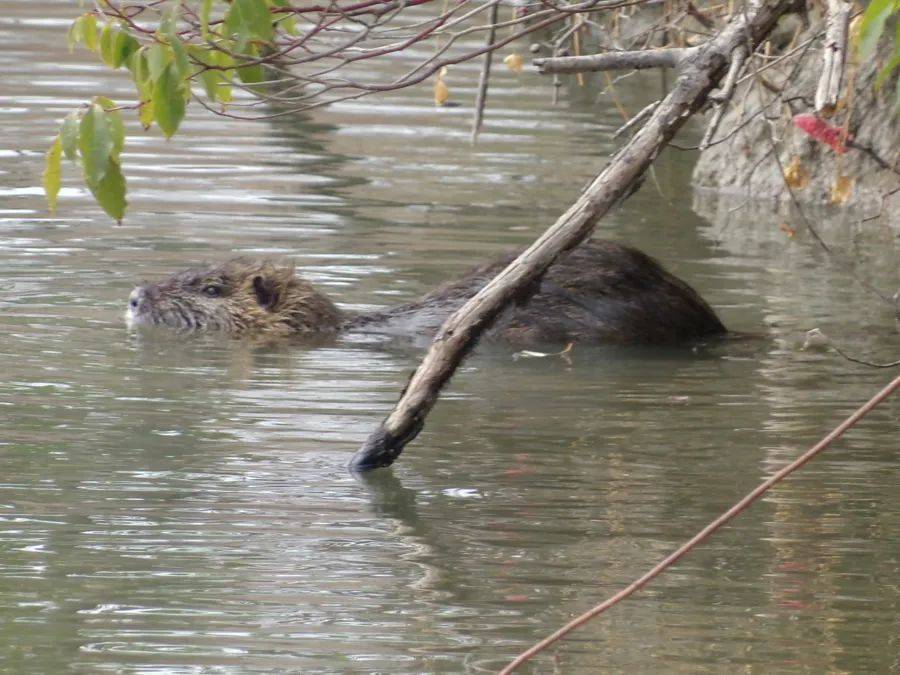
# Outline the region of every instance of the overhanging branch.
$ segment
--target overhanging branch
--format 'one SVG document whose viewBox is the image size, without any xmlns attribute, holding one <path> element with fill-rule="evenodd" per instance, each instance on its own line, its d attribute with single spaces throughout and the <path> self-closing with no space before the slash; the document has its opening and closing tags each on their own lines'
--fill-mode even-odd
<svg viewBox="0 0 900 675">
<path fill-rule="evenodd" d="M 754 48 L 768 35 L 778 19 L 792 4 L 793 0 L 751 0 L 745 11 L 737 13 L 721 31 L 682 62 L 677 83 L 645 124 L 615 156 L 608 165 L 552 227 L 447 320 L 436 335 L 423 361 L 413 375 L 391 414 L 370 436 L 351 461 L 350 467 L 356 471 L 391 465 L 405 446 L 418 434 L 441 389 L 483 333 L 509 302 L 542 275 L 560 254 L 576 246 L 591 234 L 597 221 L 629 195 L 661 150 L 690 117 L 706 102 L 708 95 L 726 70 L 735 49 L 748 40 Z"/>
<path fill-rule="evenodd" d="M 688 57 L 696 52 L 698 48 L 667 48 L 633 51 L 609 52 L 595 55 L 539 58 L 532 61 L 542 74 L 566 74 L 597 71 L 646 69 L 651 68 L 676 68 Z"/>
</svg>

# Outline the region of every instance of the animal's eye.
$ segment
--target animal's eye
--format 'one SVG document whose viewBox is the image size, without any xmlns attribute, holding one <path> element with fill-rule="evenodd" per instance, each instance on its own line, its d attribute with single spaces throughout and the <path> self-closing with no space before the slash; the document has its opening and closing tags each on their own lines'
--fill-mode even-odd
<svg viewBox="0 0 900 675">
<path fill-rule="evenodd" d="M 202 292 L 206 295 L 212 297 L 218 297 L 221 293 L 221 289 L 217 285 L 210 284 L 203 287 Z"/>
</svg>

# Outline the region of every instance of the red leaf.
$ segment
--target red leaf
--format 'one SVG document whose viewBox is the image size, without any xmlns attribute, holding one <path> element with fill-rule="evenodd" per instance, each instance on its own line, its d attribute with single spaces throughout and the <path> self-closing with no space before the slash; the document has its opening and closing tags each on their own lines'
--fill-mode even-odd
<svg viewBox="0 0 900 675">
<path fill-rule="evenodd" d="M 831 126 L 823 120 L 810 113 L 797 114 L 793 118 L 793 124 L 798 128 L 805 132 L 817 140 L 829 146 L 837 153 L 842 154 L 847 152 L 847 147 L 844 140 L 849 140 L 849 136 L 845 139 L 843 131 L 840 127 Z"/>
</svg>

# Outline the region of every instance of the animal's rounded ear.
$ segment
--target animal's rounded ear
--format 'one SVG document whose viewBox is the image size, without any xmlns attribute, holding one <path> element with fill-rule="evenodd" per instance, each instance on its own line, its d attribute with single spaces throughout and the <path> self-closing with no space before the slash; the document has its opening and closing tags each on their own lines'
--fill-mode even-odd
<svg viewBox="0 0 900 675">
<path fill-rule="evenodd" d="M 256 275 L 253 279 L 253 288 L 258 304 L 264 308 L 270 311 L 276 306 L 281 296 L 281 286 L 278 279 L 270 275 Z"/>
</svg>

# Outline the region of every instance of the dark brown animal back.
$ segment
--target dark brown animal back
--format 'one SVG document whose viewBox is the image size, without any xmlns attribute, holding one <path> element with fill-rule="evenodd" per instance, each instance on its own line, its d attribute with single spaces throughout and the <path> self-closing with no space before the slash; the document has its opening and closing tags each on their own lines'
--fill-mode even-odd
<svg viewBox="0 0 900 675">
<path fill-rule="evenodd" d="M 709 306 L 688 284 L 666 271 L 651 257 L 637 250 L 600 239 L 575 249 L 552 265 L 541 282 L 539 291 L 524 305 L 505 312 L 494 325 L 492 332 L 497 337 L 514 342 L 546 341 L 550 342 L 581 341 L 626 345 L 673 344 L 724 333 L 726 329 Z"/>
<path fill-rule="evenodd" d="M 655 260 L 639 251 L 605 240 L 596 240 L 584 244 L 565 254 L 548 269 L 537 290 L 524 303 L 514 304 L 504 310 L 487 333 L 487 337 L 521 344 L 576 341 L 623 345 L 675 344 L 727 332 L 713 311 L 689 285 L 663 269 Z M 515 257 L 511 255 L 474 270 L 459 280 L 445 284 L 416 302 L 379 313 L 357 317 L 346 326 L 352 330 L 371 330 L 396 334 L 433 334 L 448 316 L 476 293 Z"/>
</svg>

